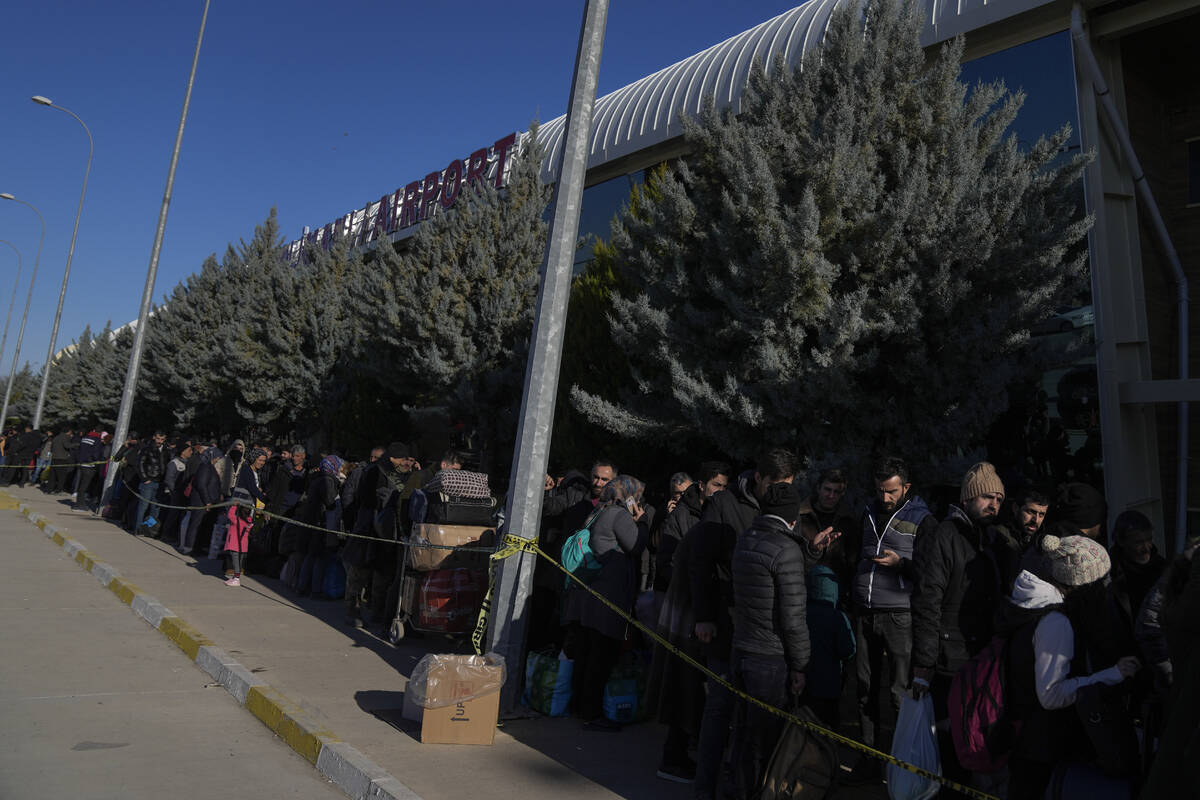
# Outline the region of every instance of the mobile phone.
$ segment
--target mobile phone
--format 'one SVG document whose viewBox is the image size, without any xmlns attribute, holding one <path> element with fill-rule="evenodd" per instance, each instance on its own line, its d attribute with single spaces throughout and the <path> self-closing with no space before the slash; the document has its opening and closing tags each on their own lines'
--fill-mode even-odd
<svg viewBox="0 0 1200 800">
<path fill-rule="evenodd" d="M 628 510 L 631 514 L 634 513 L 637 506 L 637 501 L 631 497 L 626 499 L 626 506 Z"/>
</svg>

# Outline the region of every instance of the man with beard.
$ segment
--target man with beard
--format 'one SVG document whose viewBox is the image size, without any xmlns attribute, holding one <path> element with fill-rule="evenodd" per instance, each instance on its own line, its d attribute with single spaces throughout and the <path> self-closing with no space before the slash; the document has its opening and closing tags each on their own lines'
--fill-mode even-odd
<svg viewBox="0 0 1200 800">
<path fill-rule="evenodd" d="M 961 506 L 950 505 L 948 516 L 931 535 L 917 538 L 914 560 L 917 583 L 912 596 L 913 636 L 913 692 L 918 698 L 927 691 L 932 694 L 936 719 L 940 722 L 948 719 L 948 698 L 952 678 L 959 669 L 989 643 L 993 635 L 993 616 L 1008 592 L 1016 574 L 1019 552 L 1015 539 L 995 522 L 1004 498 L 1004 486 L 990 462 L 978 462 L 965 473 L 960 492 Z M 948 729 L 939 724 L 939 742 L 944 774 L 963 783 L 970 775 L 959 766 Z"/>
<path fill-rule="evenodd" d="M 859 555 L 852 590 L 853 623 L 856 642 L 855 666 L 861 735 L 865 744 L 886 748 L 891 735 L 881 730 L 881 709 L 880 696 L 886 662 L 893 715 L 897 712 L 908 685 L 912 643 L 912 618 L 910 602 L 914 584 L 913 561 L 914 543 L 931 536 L 938 523 L 922 498 L 912 493 L 908 467 L 901 458 L 890 456 L 879 459 L 872 470 L 876 496 L 867 505 L 862 519 Z M 850 779 L 851 784 L 874 782 L 882 778 L 882 763 L 874 759 L 864 757 L 856 764 Z"/>
<path fill-rule="evenodd" d="M 845 473 L 840 468 L 827 468 L 820 473 L 811 496 L 802 502 L 799 509 L 798 529 L 810 545 L 821 532 L 829 532 L 828 544 L 815 553 L 810 553 L 808 567 L 810 571 L 817 566 L 828 566 L 835 572 L 839 586 L 839 601 L 844 609 L 849 607 L 850 591 L 859 557 L 859 539 L 855 521 L 843 501 L 848 483 Z"/>
<path fill-rule="evenodd" d="M 1039 536 L 1049 508 L 1049 498 L 1035 487 L 1026 487 L 1010 499 L 1009 506 L 1012 524 L 1011 532 L 1017 539 L 1023 552 L 1035 544 Z"/>
</svg>

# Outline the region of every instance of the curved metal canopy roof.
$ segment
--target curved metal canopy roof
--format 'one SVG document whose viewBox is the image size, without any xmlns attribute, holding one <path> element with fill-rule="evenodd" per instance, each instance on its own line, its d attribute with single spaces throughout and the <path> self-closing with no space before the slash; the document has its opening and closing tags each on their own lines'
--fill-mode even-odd
<svg viewBox="0 0 1200 800">
<path fill-rule="evenodd" d="M 782 55 L 789 68 L 795 68 L 805 53 L 822 41 L 834 9 L 841 3 L 860 0 L 810 0 L 751 29 L 598 99 L 595 106 L 588 169 L 681 135 L 680 113 L 697 116 L 711 97 L 718 109 L 740 109 L 741 100 L 753 63 L 759 62 L 770 72 L 778 55 Z M 952 36 L 1044 4 L 1048 0 L 920 0 L 926 20 L 921 42 L 927 46 Z M 554 182 L 559 172 L 566 118 L 565 114 L 541 126 L 539 132 L 547 149 L 541 172 L 544 180 Z"/>
</svg>

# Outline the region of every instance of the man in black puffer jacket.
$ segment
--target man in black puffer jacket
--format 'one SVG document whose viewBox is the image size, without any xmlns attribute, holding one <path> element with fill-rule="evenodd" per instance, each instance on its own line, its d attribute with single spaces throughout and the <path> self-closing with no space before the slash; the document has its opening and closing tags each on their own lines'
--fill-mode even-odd
<svg viewBox="0 0 1200 800">
<path fill-rule="evenodd" d="M 795 456 L 784 449 L 772 449 L 758 458 L 756 470 L 742 473 L 733 486 L 713 494 L 705 506 L 700 520 L 685 536 L 691 553 L 688 568 L 695 619 L 695 636 L 705 646 L 705 658 L 709 669 L 727 679 L 731 678 L 732 610 L 734 600 L 731 565 L 737 539 L 761 513 L 759 497 L 773 483 L 793 481 L 797 466 Z M 718 684 L 710 681 L 697 749 L 697 769 L 694 787 L 695 797 L 708 800 L 717 796 L 719 772 L 725 750 L 734 705 L 732 695 Z"/>
<path fill-rule="evenodd" d="M 798 695 L 803 691 L 810 650 L 806 616 L 806 555 L 795 526 L 801 498 L 791 483 L 772 483 L 760 500 L 763 512 L 739 538 L 732 561 L 732 578 L 735 597 L 733 647 L 733 673 L 736 686 L 757 699 L 777 708 L 785 707 L 789 691 Z M 760 786 L 770 755 L 784 727 L 781 719 L 752 705 L 744 703 L 737 718 L 733 759 L 738 797 L 752 797 Z"/>
</svg>

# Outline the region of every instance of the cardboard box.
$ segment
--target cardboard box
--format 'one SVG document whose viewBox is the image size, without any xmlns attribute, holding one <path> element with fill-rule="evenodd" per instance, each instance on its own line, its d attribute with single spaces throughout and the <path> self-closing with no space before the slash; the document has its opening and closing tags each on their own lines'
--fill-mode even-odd
<svg viewBox="0 0 1200 800">
<path fill-rule="evenodd" d="M 426 704 L 449 703 L 438 707 L 425 707 L 422 712 L 421 743 L 492 745 L 498 720 L 500 689 L 503 679 L 503 668 L 480 656 L 458 656 L 442 655 L 437 657 L 437 663 L 429 669 L 426 690 Z"/>
<path fill-rule="evenodd" d="M 452 568 L 470 568 L 481 569 L 487 567 L 487 554 L 480 552 L 465 552 L 436 548 L 420 547 L 424 543 L 447 546 L 487 546 L 494 542 L 495 532 L 493 528 L 478 526 L 448 525 L 437 523 L 421 523 L 414 525 L 408 550 L 411 567 L 419 571 L 429 571 Z"/>
</svg>

